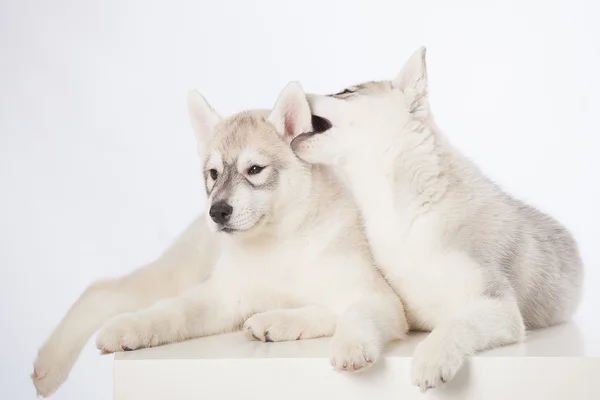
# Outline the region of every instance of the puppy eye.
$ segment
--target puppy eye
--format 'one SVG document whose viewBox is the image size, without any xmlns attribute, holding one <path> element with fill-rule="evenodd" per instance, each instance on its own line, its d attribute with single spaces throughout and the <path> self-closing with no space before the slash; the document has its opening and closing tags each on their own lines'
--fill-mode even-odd
<svg viewBox="0 0 600 400">
<path fill-rule="evenodd" d="M 253 165 L 247 170 L 248 175 L 255 175 L 261 172 L 265 167 L 262 167 L 257 165 Z"/>
<path fill-rule="evenodd" d="M 210 169 L 209 171 L 210 177 L 214 180 L 216 180 L 218 177 L 218 173 L 216 169 Z"/>
</svg>

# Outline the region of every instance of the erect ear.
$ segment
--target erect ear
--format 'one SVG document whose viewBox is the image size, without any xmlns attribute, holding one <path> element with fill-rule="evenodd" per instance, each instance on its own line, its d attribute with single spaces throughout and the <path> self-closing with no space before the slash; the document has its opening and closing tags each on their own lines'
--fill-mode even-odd
<svg viewBox="0 0 600 400">
<path fill-rule="evenodd" d="M 420 46 L 406 62 L 397 76 L 392 82 L 392 86 L 402 91 L 411 103 L 411 107 L 410 112 L 416 114 L 426 114 L 428 110 L 428 90 L 426 60 L 426 48 Z"/>
<path fill-rule="evenodd" d="M 188 110 L 192 126 L 194 130 L 197 142 L 198 153 L 202 154 L 207 142 L 213 135 L 216 125 L 220 122 L 221 118 L 199 92 L 195 90 L 188 91 Z"/>
<path fill-rule="evenodd" d="M 288 142 L 298 135 L 312 130 L 311 117 L 311 111 L 305 94 L 302 87 L 299 82 L 294 81 L 287 84 L 280 94 L 276 103 L 268 119 L 275 127 L 278 133 Z"/>
</svg>

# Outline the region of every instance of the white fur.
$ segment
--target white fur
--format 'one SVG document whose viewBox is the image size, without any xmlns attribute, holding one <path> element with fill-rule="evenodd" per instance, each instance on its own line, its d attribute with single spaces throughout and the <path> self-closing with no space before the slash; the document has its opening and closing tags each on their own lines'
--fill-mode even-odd
<svg viewBox="0 0 600 400">
<path fill-rule="evenodd" d="M 159 345 L 243 328 L 249 338 L 265 341 L 299 340 L 332 335 L 331 362 L 338 371 L 361 370 L 376 361 L 386 343 L 404 336 L 408 327 L 400 300 L 374 266 L 367 242 L 360 225 L 359 216 L 351 197 L 326 169 L 308 166 L 294 156 L 287 142 L 309 127 L 310 113 L 300 85 L 292 85 L 285 89 L 270 116 L 257 111 L 238 114 L 228 119 L 221 119 L 200 95 L 190 94 L 190 111 L 199 142 L 199 150 L 207 167 L 231 174 L 227 179 L 206 177 L 209 211 L 217 197 L 243 210 L 248 217 L 237 217 L 232 234 L 222 233 L 213 223 L 210 231 L 202 218 L 197 219 L 172 248 L 154 263 L 126 277 L 92 285 L 72 308 L 40 351 L 32 378 L 39 395 L 51 395 L 66 378 L 84 344 L 97 329 L 103 326 L 97 337 L 97 348 L 106 353 Z M 260 174 L 248 175 L 247 170 L 255 162 L 266 167 Z M 250 184 L 267 186 L 253 191 Z"/>
<path fill-rule="evenodd" d="M 413 54 L 394 81 L 368 83 L 349 88 L 349 92 L 330 96 L 308 95 L 312 113 L 330 120 L 332 129 L 292 143 L 292 147 L 301 158 L 311 163 L 329 165 L 350 188 L 361 211 L 375 260 L 404 302 L 410 327 L 433 331 L 416 349 L 413 361 L 412 381 L 424 391 L 454 377 L 468 355 L 480 350 L 519 341 L 524 337 L 525 327 L 538 328 L 563 322 L 573 313 L 580 295 L 582 268 L 575 243 L 567 231 L 553 219 L 509 196 L 484 177 L 477 167 L 450 145 L 435 124 L 429 108 L 425 51 L 424 47 Z"/>
</svg>

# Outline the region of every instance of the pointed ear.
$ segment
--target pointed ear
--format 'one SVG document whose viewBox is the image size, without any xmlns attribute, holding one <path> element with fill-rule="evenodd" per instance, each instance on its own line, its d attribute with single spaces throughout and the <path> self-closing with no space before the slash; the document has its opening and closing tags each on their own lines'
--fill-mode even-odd
<svg viewBox="0 0 600 400">
<path fill-rule="evenodd" d="M 401 70 L 392 83 L 393 87 L 397 88 L 403 91 L 407 89 L 415 89 L 418 87 L 426 89 L 427 83 L 426 58 L 426 47 L 421 47 L 415 51 L 409 59 L 405 63 Z"/>
<path fill-rule="evenodd" d="M 188 110 L 192 125 L 197 141 L 198 151 L 201 155 L 207 143 L 213 135 L 215 126 L 220 122 L 221 118 L 199 92 L 195 90 L 188 91 Z"/>
<path fill-rule="evenodd" d="M 312 130 L 311 120 L 312 120 L 310 107 L 302 87 L 299 82 L 290 82 L 282 91 L 268 119 L 275 127 L 277 131 L 285 140 L 289 142 L 298 135 Z"/>
<path fill-rule="evenodd" d="M 392 82 L 392 86 L 402 91 L 411 102 L 411 113 L 426 113 L 428 109 L 428 96 L 427 92 L 428 88 L 426 61 L 426 47 L 420 47 L 405 63 L 400 72 Z"/>
</svg>

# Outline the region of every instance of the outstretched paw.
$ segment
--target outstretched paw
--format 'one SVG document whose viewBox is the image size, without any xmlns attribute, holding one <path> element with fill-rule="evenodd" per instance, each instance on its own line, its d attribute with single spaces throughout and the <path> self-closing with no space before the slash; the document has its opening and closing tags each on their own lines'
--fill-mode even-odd
<svg viewBox="0 0 600 400">
<path fill-rule="evenodd" d="M 60 348 L 56 348 L 51 345 L 47 345 L 40 349 L 37 359 L 34 363 L 34 370 L 31 376 L 32 381 L 36 389 L 38 396 L 47 397 L 53 394 L 68 377 L 70 371 L 77 357 L 77 350 Z"/>
</svg>

